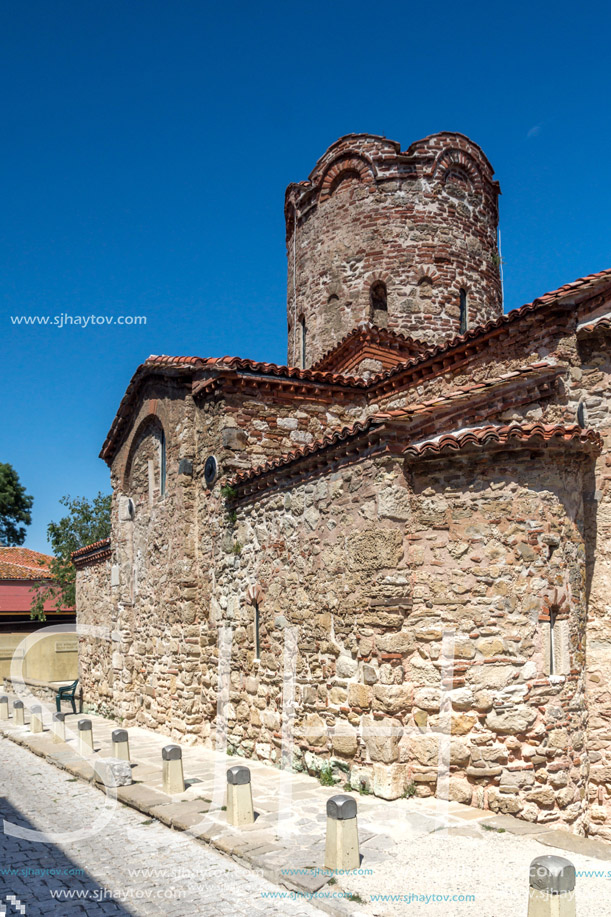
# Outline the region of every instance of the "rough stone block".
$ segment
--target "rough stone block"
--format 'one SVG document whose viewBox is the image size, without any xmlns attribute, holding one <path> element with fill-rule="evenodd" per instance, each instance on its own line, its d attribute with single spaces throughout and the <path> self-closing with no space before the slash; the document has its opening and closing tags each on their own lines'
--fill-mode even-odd
<svg viewBox="0 0 611 917">
<path fill-rule="evenodd" d="M 393 763 L 399 759 L 399 743 L 402 733 L 402 725 L 398 720 L 390 718 L 375 719 L 370 716 L 363 716 L 362 734 L 369 756 L 373 762 Z"/>
<path fill-rule="evenodd" d="M 95 778 L 96 782 L 102 783 L 108 787 L 128 786 L 132 784 L 132 770 L 129 762 L 118 758 L 108 757 L 96 760 L 94 766 Z"/>
<path fill-rule="evenodd" d="M 406 713 L 411 709 L 413 702 L 413 688 L 411 684 L 403 684 L 399 685 L 377 685 L 373 688 L 375 705 L 386 712 L 391 713 Z"/>
<path fill-rule="evenodd" d="M 508 710 L 497 711 L 493 710 L 486 716 L 486 727 L 499 734 L 518 734 L 526 732 L 534 722 L 537 715 L 536 711 L 526 705 L 519 705 Z"/>
</svg>

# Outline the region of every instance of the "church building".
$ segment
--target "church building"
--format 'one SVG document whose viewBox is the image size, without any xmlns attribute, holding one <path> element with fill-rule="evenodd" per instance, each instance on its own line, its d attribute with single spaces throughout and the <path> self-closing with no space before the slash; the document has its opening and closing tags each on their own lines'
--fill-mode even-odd
<svg viewBox="0 0 611 917">
<path fill-rule="evenodd" d="M 408 146 L 371 134 L 350 134 L 338 140 L 320 158 L 307 180 L 288 186 L 286 204 L 288 365 L 282 366 L 237 357 L 151 356 L 135 371 L 101 451 L 113 481 L 112 538 L 77 552 L 77 615 L 86 632 L 80 637 L 80 676 L 86 708 L 169 735 L 180 742 L 215 746 L 220 734 L 232 753 L 315 774 L 330 768 L 341 783 L 386 798 L 434 795 L 611 840 L 611 457 L 611 268 L 572 282 L 504 314 L 497 242 L 499 186 L 484 152 L 463 134 L 442 132 Z"/>
</svg>

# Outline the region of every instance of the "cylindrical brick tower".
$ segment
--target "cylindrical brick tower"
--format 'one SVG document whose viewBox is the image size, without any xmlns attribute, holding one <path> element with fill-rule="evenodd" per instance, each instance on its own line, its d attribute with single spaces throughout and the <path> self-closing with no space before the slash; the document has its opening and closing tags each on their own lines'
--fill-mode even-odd
<svg viewBox="0 0 611 917">
<path fill-rule="evenodd" d="M 402 153 L 398 143 L 375 135 L 351 134 L 341 138 L 321 157 L 307 181 L 288 185 L 285 207 L 288 266 L 288 365 L 311 367 L 356 327 L 367 321 L 436 346 L 472 327 L 498 317 L 502 312 L 497 236 L 499 184 L 493 178 L 493 169 L 480 148 L 462 134 L 443 132 L 418 141 Z"/>
</svg>

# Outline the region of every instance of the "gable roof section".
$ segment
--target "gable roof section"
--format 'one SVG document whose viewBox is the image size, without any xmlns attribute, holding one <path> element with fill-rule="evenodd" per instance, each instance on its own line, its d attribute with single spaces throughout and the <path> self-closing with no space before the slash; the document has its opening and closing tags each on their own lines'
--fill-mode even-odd
<svg viewBox="0 0 611 917">
<path fill-rule="evenodd" d="M 531 320 L 560 323 L 561 314 L 570 316 L 576 307 L 600 293 L 611 289 L 611 268 L 564 285 L 482 326 L 477 326 L 439 346 L 425 349 L 419 354 L 382 371 L 368 380 L 339 372 L 315 368 L 345 346 L 350 349 L 352 335 L 356 341 L 360 331 L 353 332 L 312 368 L 306 370 L 269 363 L 263 363 L 237 357 L 205 358 L 190 356 L 151 356 L 137 369 L 128 386 L 99 456 L 110 464 L 129 422 L 141 387 L 146 378 L 156 375 L 183 377 L 186 384 L 193 384 L 194 376 L 208 373 L 222 383 L 223 373 L 245 374 L 255 386 L 260 379 L 268 386 L 270 382 L 315 388 L 321 386 L 344 394 L 365 395 L 373 400 L 386 393 L 406 389 L 423 379 L 441 375 L 449 368 L 469 363 L 472 358 L 485 350 L 493 339 L 512 332 L 522 333 Z M 383 337 L 387 344 L 399 341 L 402 336 L 385 331 Z M 375 331 L 382 341 L 381 329 Z"/>
<path fill-rule="evenodd" d="M 407 454 L 410 441 L 435 442 L 437 437 L 454 435 L 451 431 L 461 430 L 510 409 L 548 397 L 553 393 L 555 380 L 565 371 L 563 367 L 542 362 L 493 379 L 459 388 L 445 396 L 398 410 L 376 413 L 364 422 L 358 422 L 284 455 L 236 474 L 230 482 L 243 496 L 262 490 L 270 483 L 274 483 L 280 475 L 288 477 L 301 475 L 305 469 L 325 465 L 343 455 L 363 455 L 386 452 Z M 571 430 L 571 435 L 565 441 L 596 442 L 597 434 L 579 427 L 551 425 L 555 431 L 546 440 L 561 435 L 561 430 Z M 502 426 L 525 430 L 524 439 L 540 434 L 529 429 L 535 425 L 525 423 Z M 488 423 L 481 429 L 494 430 L 499 424 Z M 458 440 L 461 446 L 472 442 Z M 480 444 L 485 445 L 489 442 L 485 437 Z M 520 441 L 516 433 L 511 440 Z M 585 435 L 577 438 L 577 430 Z"/>
<path fill-rule="evenodd" d="M 259 380 L 309 388 L 313 390 L 320 387 L 331 388 L 335 391 L 353 392 L 366 391 L 367 383 L 363 379 L 330 372 L 325 372 L 254 361 L 237 357 L 207 358 L 183 356 L 153 355 L 137 368 L 127 388 L 101 450 L 99 457 L 110 463 L 129 421 L 143 383 L 149 378 L 157 376 L 172 376 L 184 379 L 186 385 L 192 385 L 197 376 L 197 386 L 192 390 L 194 394 L 205 388 L 206 376 L 219 382 L 238 374 L 247 376 L 256 385 Z"/>
<path fill-rule="evenodd" d="M 407 359 L 418 358 L 426 348 L 425 343 L 387 329 L 380 328 L 370 323 L 364 323 L 347 335 L 334 347 L 329 350 L 313 365 L 312 369 L 348 373 L 364 359 L 378 360 L 387 369 Z"/>
</svg>

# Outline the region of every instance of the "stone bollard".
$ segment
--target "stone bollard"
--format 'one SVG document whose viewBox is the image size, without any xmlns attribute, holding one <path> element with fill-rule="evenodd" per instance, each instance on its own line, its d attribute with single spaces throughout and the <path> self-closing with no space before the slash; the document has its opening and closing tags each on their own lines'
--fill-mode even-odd
<svg viewBox="0 0 611 917">
<path fill-rule="evenodd" d="M 78 750 L 80 755 L 87 756 L 93 753 L 93 743 L 92 724 L 91 720 L 85 719 L 78 720 Z"/>
<path fill-rule="evenodd" d="M 42 706 L 33 706 L 31 709 L 30 732 L 33 733 L 43 733 Z"/>
<path fill-rule="evenodd" d="M 327 827 L 326 831 L 325 868 L 333 870 L 350 870 L 359 869 L 360 861 L 357 822 L 357 811 L 356 800 L 351 796 L 344 794 L 339 794 L 327 799 Z"/>
<path fill-rule="evenodd" d="M 165 794 L 172 795 L 185 792 L 182 759 L 182 751 L 180 746 L 171 744 L 166 746 L 162 750 L 163 772 L 163 790 Z"/>
<path fill-rule="evenodd" d="M 127 730 L 123 729 L 116 729 L 112 731 L 112 757 L 129 762 L 130 760 L 130 754 L 128 734 Z"/>
<path fill-rule="evenodd" d="M 0 720 L 9 720 L 9 701 L 8 696 L 5 695 L 0 697 Z"/>
<path fill-rule="evenodd" d="M 22 726 L 25 725 L 24 709 L 24 705 L 22 701 L 16 700 L 13 705 L 14 724 Z"/>
<path fill-rule="evenodd" d="M 61 713 L 54 713 L 52 719 L 52 730 L 53 736 L 52 741 L 55 743 L 61 743 L 65 742 L 65 714 Z"/>
<path fill-rule="evenodd" d="M 562 857 L 551 855 L 546 855 L 535 858 L 530 865 L 529 892 L 528 917 L 575 917 L 576 913 L 575 890 L 575 868 L 570 861 Z"/>
<path fill-rule="evenodd" d="M 242 766 L 234 766 L 227 770 L 227 820 L 229 824 L 237 827 L 254 823 L 251 783 L 251 776 L 249 768 Z"/>
</svg>

